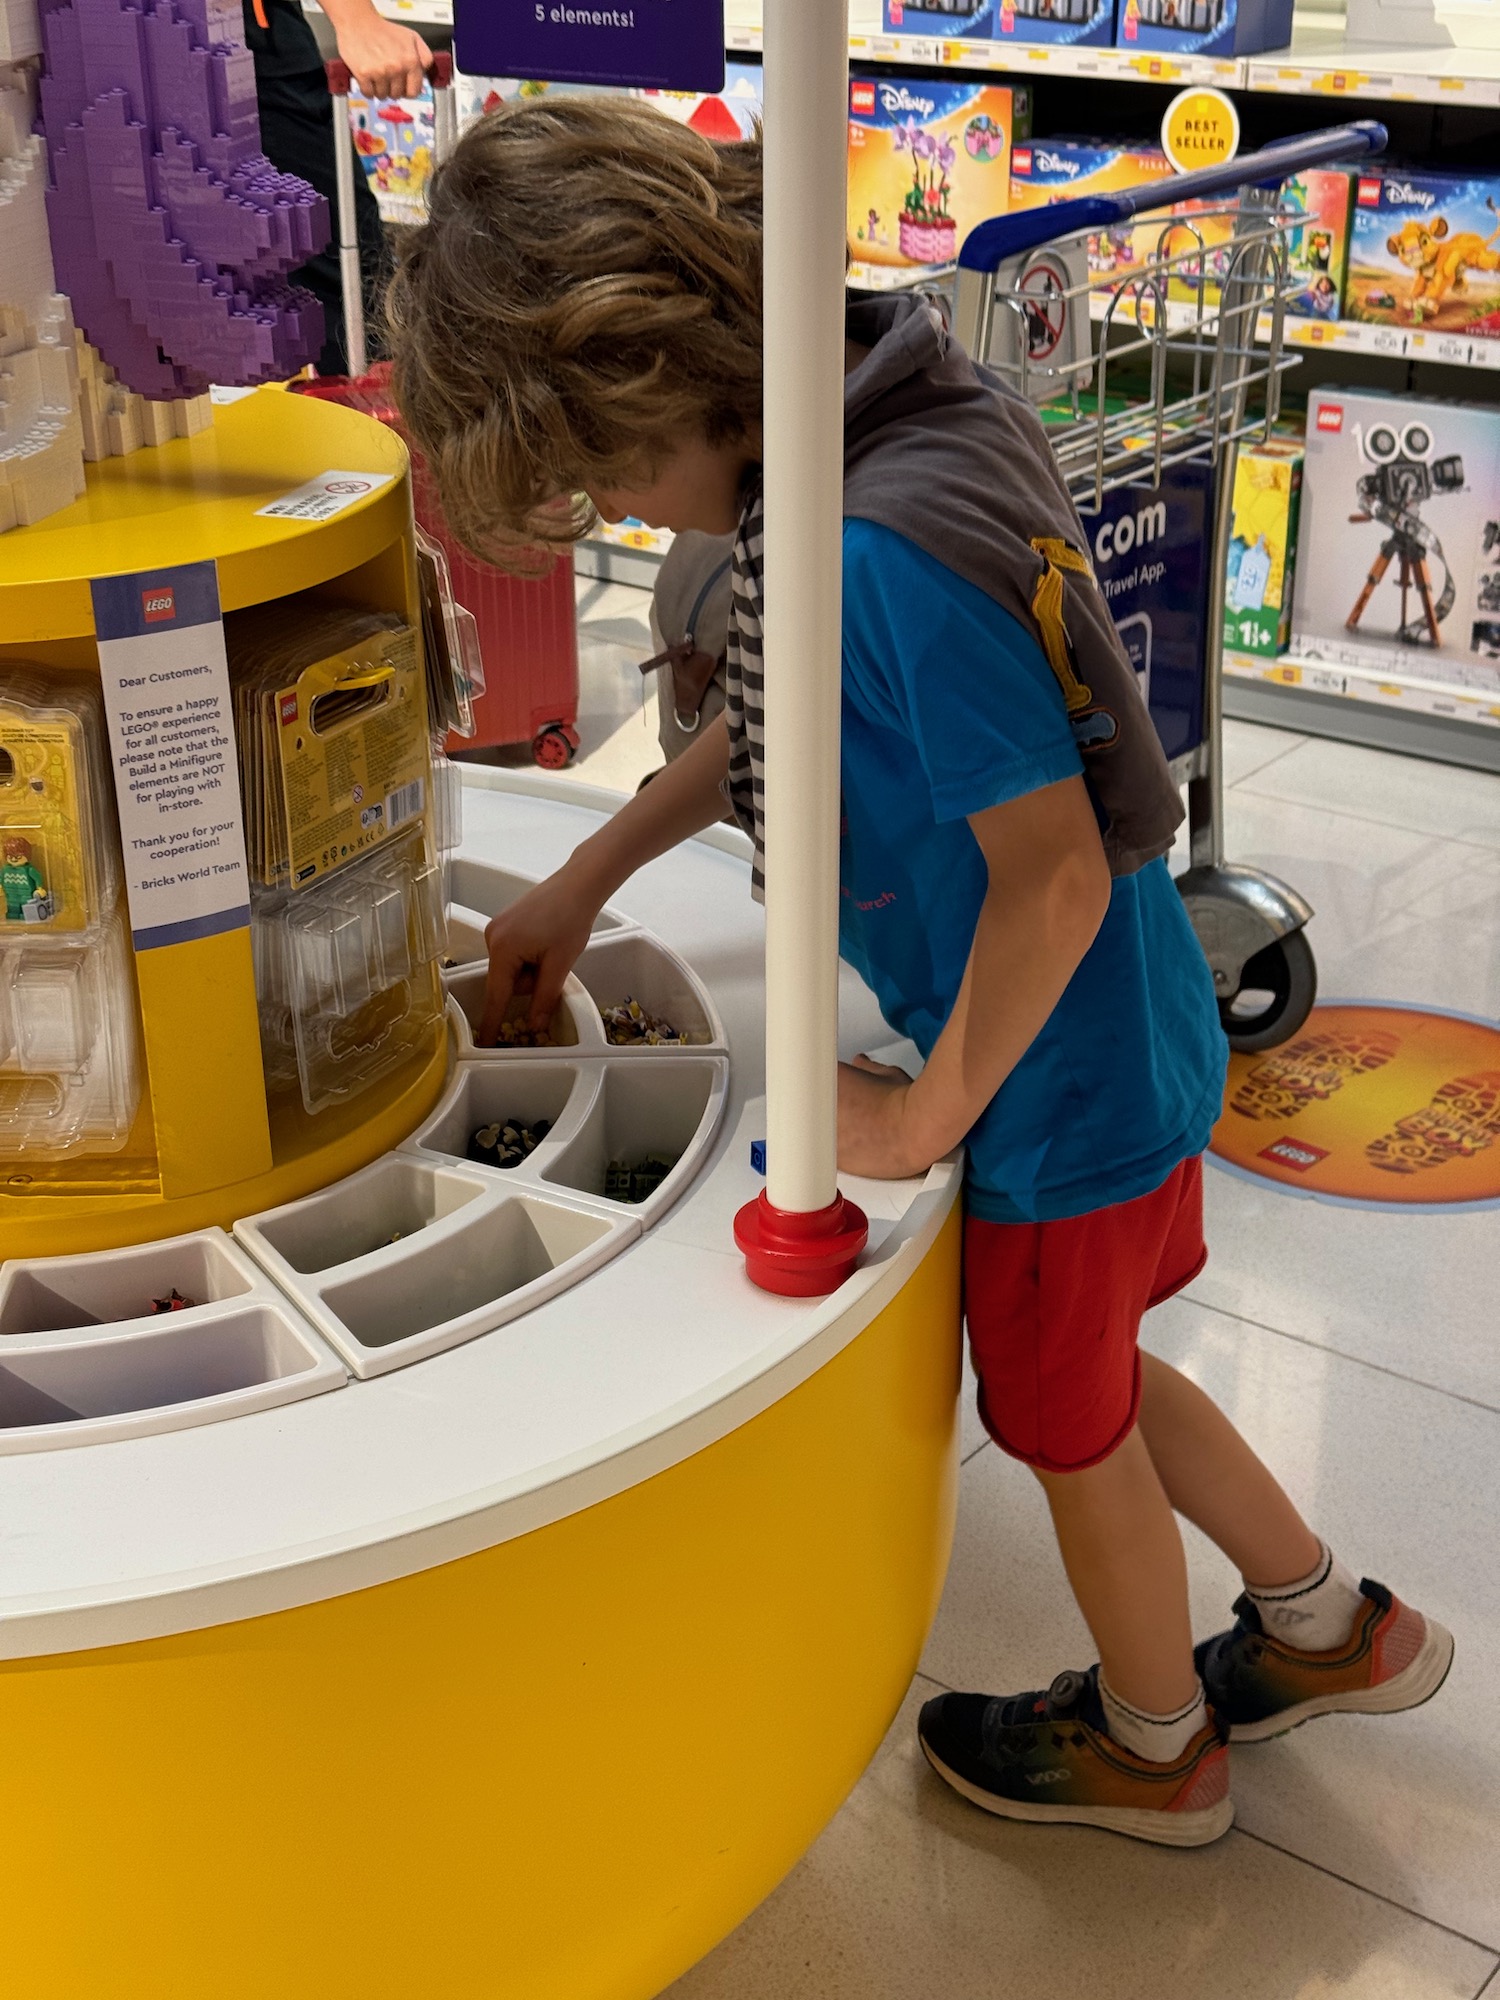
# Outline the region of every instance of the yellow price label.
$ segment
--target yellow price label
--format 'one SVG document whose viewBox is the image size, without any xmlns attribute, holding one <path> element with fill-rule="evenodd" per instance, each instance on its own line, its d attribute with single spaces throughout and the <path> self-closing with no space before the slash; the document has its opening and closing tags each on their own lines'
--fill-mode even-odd
<svg viewBox="0 0 1500 2000">
<path fill-rule="evenodd" d="M 1240 139 L 1240 119 L 1231 98 L 1213 87 L 1194 87 L 1180 92 L 1170 103 L 1162 121 L 1161 142 L 1170 163 L 1181 173 L 1220 165 L 1236 157 Z"/>
</svg>

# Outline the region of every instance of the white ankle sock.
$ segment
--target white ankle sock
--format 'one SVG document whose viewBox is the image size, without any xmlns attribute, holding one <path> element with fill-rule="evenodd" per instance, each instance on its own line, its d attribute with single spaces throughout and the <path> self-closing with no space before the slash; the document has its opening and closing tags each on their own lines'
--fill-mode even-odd
<svg viewBox="0 0 1500 2000">
<path fill-rule="evenodd" d="M 1110 1689 L 1101 1672 L 1098 1686 L 1110 1738 L 1143 1759 L 1161 1764 L 1177 1760 L 1193 1739 L 1207 1724 L 1207 1712 L 1201 1682 L 1191 1701 L 1174 1714 L 1159 1715 L 1146 1712 L 1125 1703 Z"/>
<path fill-rule="evenodd" d="M 1324 1543 L 1317 1566 L 1303 1579 L 1275 1587 L 1246 1586 L 1246 1592 L 1256 1606 L 1267 1633 L 1289 1646 L 1306 1651 L 1327 1651 L 1347 1642 L 1364 1599 L 1357 1580 Z"/>
</svg>

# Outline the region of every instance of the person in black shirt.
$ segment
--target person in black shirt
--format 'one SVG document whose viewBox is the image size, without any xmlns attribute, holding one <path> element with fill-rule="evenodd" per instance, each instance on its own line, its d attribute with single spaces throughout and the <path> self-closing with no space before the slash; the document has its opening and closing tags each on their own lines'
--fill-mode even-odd
<svg viewBox="0 0 1500 2000">
<path fill-rule="evenodd" d="M 303 178 L 327 199 L 336 215 L 335 138 L 323 59 L 299 0 L 243 0 L 246 40 L 254 59 L 263 151 L 277 169 Z M 433 56 L 419 34 L 383 18 L 368 0 L 320 0 L 336 35 L 339 53 L 361 93 L 374 100 L 418 96 Z M 380 302 L 390 271 L 390 255 L 373 195 L 361 166 L 355 173 L 355 203 L 371 356 L 379 352 Z M 327 331 L 317 370 L 325 375 L 348 372 L 337 246 L 333 243 L 293 275 L 293 281 L 310 289 L 324 305 Z M 353 146 L 352 136 L 342 135 L 339 142 Z"/>
</svg>

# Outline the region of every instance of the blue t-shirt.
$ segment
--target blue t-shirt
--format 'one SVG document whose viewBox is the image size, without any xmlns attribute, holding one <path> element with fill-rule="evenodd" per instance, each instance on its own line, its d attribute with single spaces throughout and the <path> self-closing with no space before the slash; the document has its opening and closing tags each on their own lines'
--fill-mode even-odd
<svg viewBox="0 0 1500 2000">
<path fill-rule="evenodd" d="M 1074 775 L 1082 770 L 1060 689 L 1034 636 L 996 602 L 891 529 L 851 519 L 844 526 L 841 951 L 872 988 L 890 1025 L 928 1056 L 956 1000 L 988 882 L 987 866 L 966 817 Z M 1102 928 L 1049 1019 L 969 1135 L 969 1212 L 997 1222 L 1046 1220 L 1089 1212 L 1151 1192 L 1181 1160 L 1205 1149 L 1222 1101 L 1227 1053 L 1209 970 L 1164 860 L 1115 881 Z"/>
</svg>

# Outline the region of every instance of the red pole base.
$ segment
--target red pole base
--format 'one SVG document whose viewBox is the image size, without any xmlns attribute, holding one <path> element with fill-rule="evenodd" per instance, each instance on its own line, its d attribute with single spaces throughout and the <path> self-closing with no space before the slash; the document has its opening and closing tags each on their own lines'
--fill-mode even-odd
<svg viewBox="0 0 1500 2000">
<path fill-rule="evenodd" d="M 755 1201 L 745 1205 L 735 1216 L 735 1240 L 746 1261 L 747 1276 L 763 1290 L 790 1297 L 821 1297 L 835 1290 L 852 1274 L 868 1239 L 868 1221 L 862 1210 L 840 1194 L 827 1208 L 809 1213 L 783 1211 L 773 1206 L 763 1190 Z"/>
</svg>

